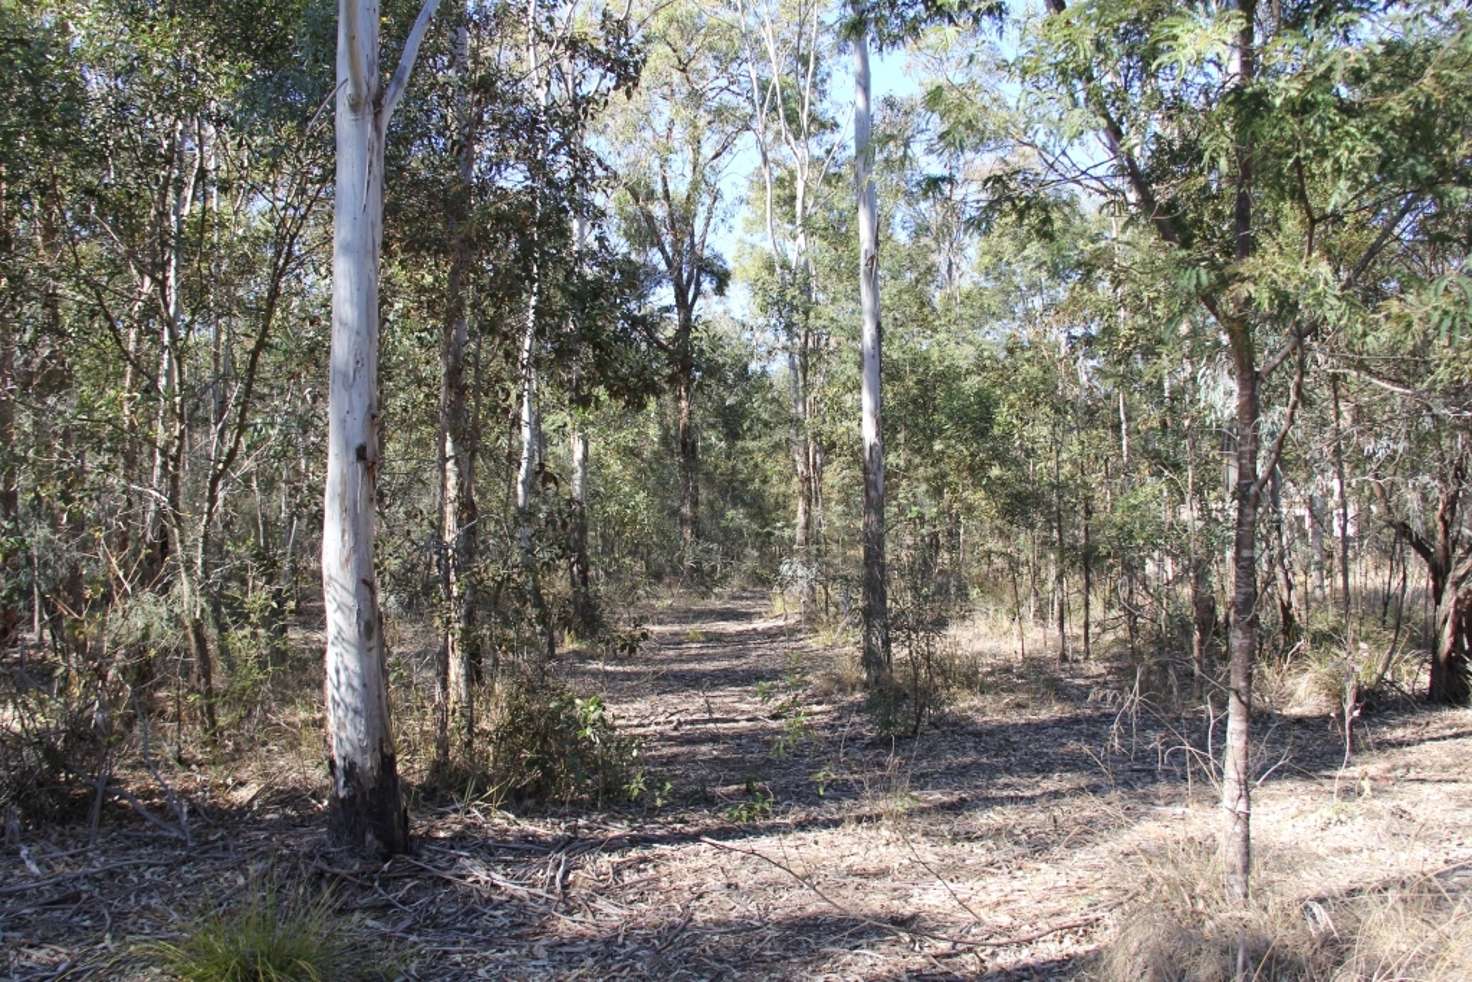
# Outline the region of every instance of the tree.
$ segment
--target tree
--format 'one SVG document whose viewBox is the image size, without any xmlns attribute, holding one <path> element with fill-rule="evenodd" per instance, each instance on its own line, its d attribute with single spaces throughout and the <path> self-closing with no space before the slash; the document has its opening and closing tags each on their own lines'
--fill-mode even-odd
<svg viewBox="0 0 1472 982">
<path fill-rule="evenodd" d="M 732 85 L 734 48 L 722 23 L 700 10 L 676 6 L 659 11 L 652 31 L 658 37 L 638 91 L 620 113 L 617 125 L 618 159 L 631 212 L 625 233 L 635 248 L 653 253 L 670 291 L 674 309 L 673 327 L 651 341 L 665 353 L 675 402 L 675 437 L 679 466 L 678 514 L 684 567 L 700 574 L 699 440 L 694 411 L 698 375 L 696 333 L 698 311 L 705 296 L 724 292 L 729 273 L 720 257 L 709 250 L 710 233 L 721 200 L 721 176 L 744 128 Z"/>
<path fill-rule="evenodd" d="M 890 669 L 890 645 L 885 564 L 884 479 L 884 451 L 882 425 L 882 333 L 879 304 L 878 222 L 876 196 L 871 174 L 873 155 L 870 131 L 870 82 L 867 24 L 860 23 L 853 41 L 855 89 L 855 185 L 857 197 L 859 247 L 859 272 L 862 321 L 861 346 L 861 422 L 864 484 L 862 529 L 863 549 L 863 665 L 868 685 L 876 686 Z"/>
<path fill-rule="evenodd" d="M 361 852 L 399 853 L 408 849 L 408 817 L 401 798 L 389 708 L 383 619 L 380 611 L 374 557 L 377 473 L 380 468 L 378 374 L 379 319 L 378 286 L 384 191 L 384 151 L 387 128 L 407 86 L 422 40 L 440 0 L 426 0 L 407 38 L 397 69 L 385 82 L 379 72 L 379 13 L 377 0 L 339 0 L 336 111 L 337 156 L 334 213 L 332 330 L 328 406 L 328 447 L 324 510 L 322 569 L 327 633 L 325 699 L 330 778 L 329 820 L 332 833 L 342 843 Z"/>
<path fill-rule="evenodd" d="M 794 3 L 736 1 L 762 196 L 759 204 L 772 265 L 773 285 L 758 300 L 769 311 L 785 349 L 790 399 L 789 445 L 797 487 L 794 540 L 803 617 L 814 616 L 821 563 L 823 480 L 827 450 L 817 431 L 818 401 L 827 339 L 813 313 L 817 303 L 813 227 L 827 201 L 825 185 L 841 147 L 837 128 L 825 114 L 829 71 L 823 42 L 828 32 L 821 3 L 805 0 Z"/>
<path fill-rule="evenodd" d="M 1235 390 L 1233 446 L 1235 508 L 1229 638 L 1228 729 L 1223 758 L 1223 851 L 1228 895 L 1245 902 L 1251 861 L 1249 731 L 1253 667 L 1258 645 L 1258 515 L 1303 398 L 1307 345 L 1339 330 L 1395 288 L 1389 278 L 1376 279 L 1388 243 L 1419 200 L 1441 196 L 1455 184 L 1461 164 L 1443 151 L 1456 143 L 1439 117 L 1462 98 L 1445 84 L 1436 51 L 1447 51 L 1445 36 L 1355 46 L 1346 24 L 1296 5 L 1260 9 L 1252 0 L 1219 9 L 1104 0 L 1069 7 L 1061 0 L 1048 0 L 1043 49 L 1031 69 L 1054 85 L 1060 113 L 1087 114 L 1114 170 L 1112 181 L 1069 158 L 1068 140 L 1033 142 L 1044 174 L 1121 200 L 1163 248 L 1179 294 L 1220 338 Z M 1393 97 L 1387 83 L 1410 87 L 1414 96 Z M 1363 14 L 1349 3 L 1341 13 L 1351 21 Z M 1268 388 L 1285 367 L 1292 379 Z"/>
</svg>

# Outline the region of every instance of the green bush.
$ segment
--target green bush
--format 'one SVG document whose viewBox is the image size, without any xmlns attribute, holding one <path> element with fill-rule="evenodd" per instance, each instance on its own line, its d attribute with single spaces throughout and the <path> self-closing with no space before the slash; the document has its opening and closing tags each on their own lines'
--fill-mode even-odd
<svg viewBox="0 0 1472 982">
<path fill-rule="evenodd" d="M 613 796 L 637 796 L 636 789 L 643 786 L 642 773 L 637 770 L 638 742 L 617 732 L 614 719 L 599 696 L 578 697 L 558 682 L 528 679 L 511 682 L 503 691 L 491 736 L 492 755 L 491 782 L 500 796 L 516 801 L 554 801 L 564 803 L 580 800 L 602 801 Z"/>
</svg>

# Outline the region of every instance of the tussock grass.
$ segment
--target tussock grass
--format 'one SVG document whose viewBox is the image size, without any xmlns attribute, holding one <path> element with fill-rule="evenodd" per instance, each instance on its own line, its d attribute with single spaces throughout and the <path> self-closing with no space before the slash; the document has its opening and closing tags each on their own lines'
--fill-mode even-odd
<svg viewBox="0 0 1472 982">
<path fill-rule="evenodd" d="M 1117 933 L 1099 955 L 1093 976 L 1104 982 L 1222 982 L 1237 978 L 1238 943 L 1245 942 L 1248 980 L 1414 980 L 1442 982 L 1472 978 L 1472 898 L 1452 892 L 1434 877 L 1421 877 L 1340 896 L 1317 896 L 1302 891 L 1308 873 L 1289 852 L 1260 850 L 1257 867 L 1274 873 L 1258 878 L 1250 904 L 1240 908 L 1228 902 L 1221 888 L 1221 867 L 1214 846 L 1203 839 L 1185 839 L 1139 855 L 1137 864 L 1117 871 L 1121 881 L 1139 884 L 1131 901 L 1120 913 Z"/>
<path fill-rule="evenodd" d="M 279 885 L 269 882 L 251 888 L 251 897 L 245 904 L 198 918 L 178 942 L 152 942 L 142 947 L 141 954 L 157 962 L 169 977 L 189 982 L 318 982 L 386 978 L 381 952 L 375 952 L 348 920 L 338 915 L 330 893 L 310 899 L 298 890 L 286 895 Z"/>
</svg>

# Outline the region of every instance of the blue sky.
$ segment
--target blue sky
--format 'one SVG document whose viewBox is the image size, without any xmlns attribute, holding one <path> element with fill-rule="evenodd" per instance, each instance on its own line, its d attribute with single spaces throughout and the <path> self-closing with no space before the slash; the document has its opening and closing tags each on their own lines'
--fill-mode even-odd
<svg viewBox="0 0 1472 982">
<path fill-rule="evenodd" d="M 749 205 L 744 199 L 751 177 L 757 166 L 757 153 L 748 140 L 738 151 L 727 170 L 724 182 L 723 218 L 712 229 L 710 246 L 729 263 L 734 262 L 742 241 L 752 241 L 752 237 L 741 235 Z M 880 113 L 885 97 L 908 97 L 920 91 L 914 78 L 907 70 L 908 54 L 903 48 L 871 55 L 871 102 Z M 831 87 L 836 115 L 843 120 L 845 129 L 843 139 L 850 150 L 852 141 L 853 84 L 849 57 L 845 53 L 837 61 Z M 735 281 L 725 302 L 726 308 L 739 317 L 745 312 L 747 299 L 743 286 Z M 758 237 L 755 244 L 765 244 Z M 712 307 L 720 305 L 719 299 Z"/>
</svg>

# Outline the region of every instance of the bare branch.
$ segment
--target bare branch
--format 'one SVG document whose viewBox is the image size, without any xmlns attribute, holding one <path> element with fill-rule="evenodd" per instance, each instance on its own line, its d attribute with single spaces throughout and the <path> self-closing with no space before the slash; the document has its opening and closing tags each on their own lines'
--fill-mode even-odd
<svg viewBox="0 0 1472 982">
<path fill-rule="evenodd" d="M 405 43 L 399 63 L 386 89 L 380 111 L 381 126 L 386 126 L 406 88 L 417 58 L 420 45 L 439 4 L 439 0 L 425 0 Z"/>
</svg>

